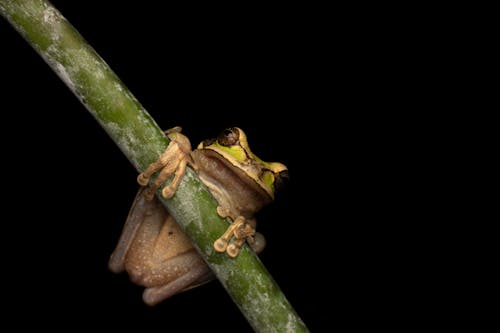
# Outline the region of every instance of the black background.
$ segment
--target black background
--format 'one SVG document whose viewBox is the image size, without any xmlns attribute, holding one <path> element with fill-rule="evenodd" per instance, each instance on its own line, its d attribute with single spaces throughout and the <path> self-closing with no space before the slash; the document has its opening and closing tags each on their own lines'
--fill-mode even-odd
<svg viewBox="0 0 500 333">
<path fill-rule="evenodd" d="M 359 34 L 357 24 L 339 23 L 341 12 L 329 17 L 319 9 L 293 7 L 269 8 L 161 7 L 155 3 L 144 5 L 122 3 L 104 8 L 100 1 L 52 1 L 113 69 L 163 129 L 180 124 L 194 145 L 228 126 L 239 126 L 247 133 L 252 150 L 264 160 L 284 162 L 289 168 L 292 181 L 276 202 L 258 214 L 258 230 L 266 236 L 269 245 L 260 257 L 311 331 L 329 331 L 344 325 L 382 327 L 392 326 L 395 313 L 400 317 L 407 313 L 401 301 L 409 297 L 408 287 L 399 282 L 406 272 L 395 268 L 403 258 L 387 260 L 397 249 L 386 243 L 394 229 L 394 197 L 386 194 L 397 191 L 403 180 L 388 180 L 405 161 L 387 162 L 387 141 L 395 138 L 389 116 L 381 110 L 391 109 L 399 102 L 389 98 L 399 78 L 384 89 L 384 77 L 375 56 L 380 40 L 366 28 Z M 5 288 L 12 295 L 12 309 L 29 313 L 39 327 L 141 327 L 145 331 L 154 327 L 173 331 L 203 328 L 208 331 L 252 331 L 248 324 L 218 282 L 183 293 L 152 309 L 142 304 L 141 288 L 130 283 L 126 275 L 111 274 L 106 267 L 137 189 L 135 170 L 87 111 L 27 43 L 2 18 L 0 22 L 2 123 L 4 193 L 9 197 L 3 203 L 5 213 L 3 238 L 16 244 L 4 250 Z M 405 131 L 410 125 L 401 118 L 397 131 Z M 405 243 L 407 235 L 402 231 L 397 242 Z"/>
</svg>

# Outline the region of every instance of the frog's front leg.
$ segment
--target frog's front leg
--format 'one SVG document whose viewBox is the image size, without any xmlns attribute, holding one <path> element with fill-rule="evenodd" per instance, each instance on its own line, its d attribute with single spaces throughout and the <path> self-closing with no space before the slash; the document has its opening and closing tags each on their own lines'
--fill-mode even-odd
<svg viewBox="0 0 500 333">
<path fill-rule="evenodd" d="M 227 252 L 228 255 L 233 258 L 237 256 L 242 245 L 247 241 L 252 246 L 255 242 L 255 220 L 249 221 L 242 216 L 238 216 L 233 221 L 223 235 L 214 242 L 214 249 L 218 252 Z M 228 217 L 229 213 L 220 206 L 217 209 L 218 214 L 222 217 Z M 261 247 L 260 243 L 257 247 Z"/>
<path fill-rule="evenodd" d="M 147 186 L 151 177 L 155 172 L 160 171 L 156 179 L 152 182 L 150 187 L 146 193 L 146 197 L 150 200 L 152 199 L 156 191 L 170 176 L 174 175 L 174 176 L 171 182 L 162 189 L 162 196 L 167 199 L 171 198 L 174 194 L 185 172 L 186 165 L 191 162 L 190 158 L 191 146 L 189 139 L 185 136 L 181 134 L 181 127 L 174 127 L 174 128 L 167 130 L 166 133 L 170 140 L 170 142 L 166 150 L 165 150 L 157 161 L 148 166 L 148 168 L 138 176 L 137 180 L 140 185 Z"/>
</svg>

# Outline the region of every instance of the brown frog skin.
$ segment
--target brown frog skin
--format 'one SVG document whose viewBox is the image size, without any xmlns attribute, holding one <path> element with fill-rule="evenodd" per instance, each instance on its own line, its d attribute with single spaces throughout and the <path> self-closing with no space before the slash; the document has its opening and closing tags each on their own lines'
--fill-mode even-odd
<svg viewBox="0 0 500 333">
<path fill-rule="evenodd" d="M 229 128 L 222 132 L 216 139 L 203 141 L 193 152 L 188 138 L 180 133 L 181 128 L 177 127 L 167 131 L 171 142 L 158 161 L 150 165 L 137 179 L 142 186 L 147 186 L 152 175 L 158 171 L 158 176 L 149 186 L 140 189 L 130 211 L 117 246 L 110 258 L 109 265 L 110 270 L 116 273 L 127 271 L 132 281 L 147 288 L 143 294 L 144 303 L 154 305 L 176 294 L 214 279 L 212 272 L 196 251 L 191 242 L 164 207 L 154 195 L 157 189 L 172 175 L 172 181 L 162 189 L 162 196 L 168 199 L 173 196 L 187 165 L 193 168 L 218 202 L 217 213 L 223 217 L 229 217 L 233 222 L 225 233 L 213 243 L 217 252 L 225 252 L 231 257 L 236 257 L 242 244 L 247 241 L 253 250 L 259 254 L 265 246 L 265 239 L 261 234 L 255 232 L 256 222 L 253 215 L 264 206 L 272 202 L 276 188 L 287 175 L 287 168 L 281 163 L 268 163 L 261 160 L 251 152 L 244 132 L 238 128 Z"/>
</svg>

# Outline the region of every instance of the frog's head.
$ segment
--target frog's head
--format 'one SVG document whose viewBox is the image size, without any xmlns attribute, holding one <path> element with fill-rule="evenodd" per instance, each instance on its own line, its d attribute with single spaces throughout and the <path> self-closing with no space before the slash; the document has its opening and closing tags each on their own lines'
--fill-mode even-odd
<svg viewBox="0 0 500 333">
<path fill-rule="evenodd" d="M 243 171 L 246 175 L 252 179 L 273 198 L 276 190 L 279 189 L 288 178 L 288 170 L 286 166 L 281 163 L 275 162 L 265 162 L 258 157 L 251 151 L 248 143 L 246 134 L 240 128 L 232 127 L 222 131 L 216 139 L 206 140 L 199 144 L 198 149 L 209 149 L 215 151 L 235 167 Z"/>
</svg>

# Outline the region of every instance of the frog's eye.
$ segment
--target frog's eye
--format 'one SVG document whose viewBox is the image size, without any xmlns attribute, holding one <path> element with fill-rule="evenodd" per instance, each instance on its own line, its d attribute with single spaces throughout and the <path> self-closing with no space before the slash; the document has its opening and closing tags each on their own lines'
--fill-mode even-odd
<svg viewBox="0 0 500 333">
<path fill-rule="evenodd" d="M 233 127 L 231 128 L 226 129 L 220 133 L 217 139 L 218 143 L 223 146 L 229 147 L 238 144 L 239 138 L 239 131 L 237 128 Z"/>
<path fill-rule="evenodd" d="M 275 175 L 274 186 L 276 191 L 283 189 L 285 187 L 289 180 L 289 175 L 288 170 L 284 170 Z"/>
</svg>

